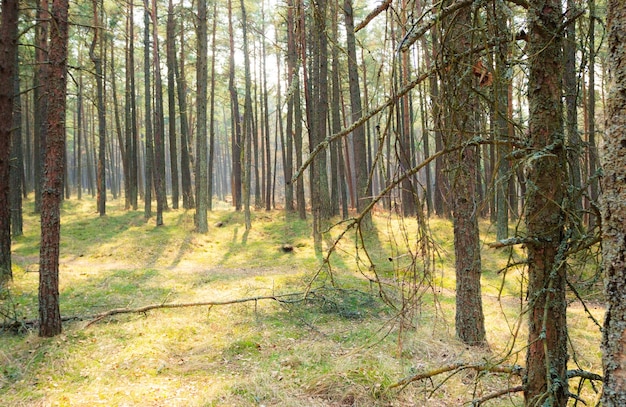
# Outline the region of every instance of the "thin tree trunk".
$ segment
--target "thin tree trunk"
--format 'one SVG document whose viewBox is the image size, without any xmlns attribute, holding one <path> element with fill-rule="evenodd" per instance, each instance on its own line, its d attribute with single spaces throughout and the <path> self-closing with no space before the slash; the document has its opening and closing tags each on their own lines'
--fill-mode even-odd
<svg viewBox="0 0 626 407">
<path fill-rule="evenodd" d="M 184 73 L 184 29 L 181 28 L 180 39 L 181 37 L 180 66 L 179 66 L 176 57 L 174 61 L 174 68 L 177 85 L 181 136 L 181 183 L 183 199 L 183 208 L 190 209 L 195 206 L 194 195 L 192 190 L 191 171 L 191 164 L 189 148 L 189 133 L 188 116 L 186 98 L 186 85 Z"/>
<path fill-rule="evenodd" d="M 21 84 L 19 75 L 17 71 L 19 66 L 19 60 L 18 53 L 14 51 L 15 64 L 13 74 L 13 88 L 14 92 L 13 109 L 13 127 L 11 137 L 11 146 L 10 185 L 11 229 L 11 235 L 14 237 L 23 235 L 23 220 L 22 197 L 25 186 L 23 182 L 24 166 L 24 162 L 22 142 L 24 132 L 22 130 L 22 103 L 20 93 Z"/>
<path fill-rule="evenodd" d="M 153 184 L 154 179 L 153 175 L 154 171 L 154 149 L 153 142 L 154 138 L 152 120 L 152 101 L 151 84 L 150 53 L 150 15 L 147 0 L 144 0 L 144 60 L 145 110 L 144 114 L 145 120 L 145 163 L 144 180 L 145 184 L 144 199 L 144 215 L 145 219 L 149 219 L 152 215 L 152 198 Z"/>
<path fill-rule="evenodd" d="M 228 0 L 229 38 L 229 88 L 231 109 L 232 133 L 231 151 L 232 155 L 231 161 L 232 163 L 231 189 L 233 204 L 237 211 L 241 210 L 242 200 L 242 187 L 241 146 L 241 120 L 239 110 L 239 105 L 237 91 L 235 83 L 235 58 L 232 10 L 232 1 Z"/>
<path fill-rule="evenodd" d="M 216 36 L 218 15 L 217 14 L 217 2 L 213 2 L 213 7 L 212 45 L 211 70 L 211 88 L 209 114 L 210 114 L 209 125 L 210 126 L 209 133 L 208 173 L 208 187 L 207 191 L 208 199 L 208 205 L 207 209 L 211 211 L 213 207 L 214 183 L 214 162 L 216 145 L 215 134 L 215 86 L 216 68 L 215 70 L 217 49 L 216 44 Z"/>
<path fill-rule="evenodd" d="M 175 76 L 176 52 L 175 43 L 176 39 L 175 32 L 175 27 L 173 1 L 169 0 L 166 31 L 166 53 L 168 104 L 169 147 L 172 191 L 172 209 L 178 209 L 179 205 L 179 196 L 180 194 L 179 187 L 178 154 L 177 143 L 176 109 L 175 90 Z"/>
<path fill-rule="evenodd" d="M 351 115 L 352 123 L 356 122 L 361 119 L 362 113 L 362 107 L 359 80 L 356 49 L 356 41 L 354 31 L 354 18 L 352 6 L 352 0 L 344 0 L 344 10 L 347 41 L 348 70 L 351 108 Z M 357 189 L 357 195 L 356 208 L 359 213 L 371 202 L 372 191 L 367 162 L 367 150 L 365 130 L 363 126 L 359 126 L 353 132 L 354 153 L 356 177 Z M 362 226 L 369 228 L 373 226 L 371 212 L 367 212 L 362 219 Z"/>
<path fill-rule="evenodd" d="M 244 147 L 244 151 L 242 155 L 242 166 L 244 167 L 243 184 L 243 196 L 244 214 L 246 230 L 251 229 L 250 197 L 251 175 L 252 119 L 251 79 L 250 72 L 250 61 L 247 34 L 247 15 L 244 0 L 240 1 L 242 17 L 242 28 L 244 60 L 245 80 L 245 95 L 243 119 L 243 138 L 242 143 Z"/>
<path fill-rule="evenodd" d="M 101 27 L 99 6 L 100 2 L 97 0 L 92 1 L 93 12 L 94 34 L 90 49 L 90 58 L 94 65 L 97 88 L 98 131 L 98 148 L 97 171 L 97 204 L 99 215 L 103 217 L 106 213 L 106 182 L 105 178 L 106 146 L 106 115 L 104 101 L 104 75 L 102 67 L 103 45 L 103 40 L 101 32 Z"/>
<path fill-rule="evenodd" d="M 153 32 L 153 54 L 155 93 L 154 130 L 154 160 L 155 168 L 153 172 L 157 204 L 156 226 L 163 225 L 163 211 L 168 209 L 166 194 L 166 189 L 165 180 L 166 176 L 165 165 L 165 148 L 164 125 L 163 91 L 159 50 L 157 7 L 156 0 L 152 0 L 152 9 L 151 13 Z"/>
</svg>

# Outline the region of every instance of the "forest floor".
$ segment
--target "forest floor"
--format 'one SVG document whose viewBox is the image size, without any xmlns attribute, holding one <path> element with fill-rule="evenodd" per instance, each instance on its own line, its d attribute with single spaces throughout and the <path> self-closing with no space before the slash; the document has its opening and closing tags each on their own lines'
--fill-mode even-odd
<svg viewBox="0 0 626 407">
<path fill-rule="evenodd" d="M 518 266 L 501 273 L 508 263 L 521 261 L 521 249 L 492 249 L 483 244 L 483 296 L 489 348 L 470 348 L 457 341 L 454 334 L 454 258 L 452 226 L 447 220 L 430 219 L 428 231 L 419 230 L 417 221 L 379 214 L 375 215 L 375 230 L 364 234 L 364 248 L 353 228 L 347 232 L 326 264 L 324 255 L 347 225 L 339 223 L 325 234 L 322 253 L 315 252 L 308 222 L 280 211 L 254 211 L 252 229 L 246 233 L 242 214 L 232 211 L 225 202 L 209 215 L 209 233 L 202 235 L 194 232 L 193 211 L 171 210 L 164 214 L 165 225 L 157 227 L 139 211 L 125 211 L 119 199 L 108 203 L 106 217 L 98 217 L 94 199 L 68 200 L 63 205 L 60 274 L 61 314 L 82 319 L 64 323 L 63 335 L 44 340 L 26 324 L 23 330 L 0 332 L 0 405 L 8 406 L 462 406 L 501 390 L 521 385 L 520 377 L 471 369 L 454 369 L 428 379 L 394 387 L 402 378 L 452 365 L 525 365 L 524 273 Z M 0 323 L 37 318 L 39 222 L 26 202 L 24 235 L 13 241 L 14 280 L 0 298 Z M 600 331 L 572 293 L 568 314 L 572 367 L 601 373 Z M 214 302 L 273 296 L 234 304 L 165 309 L 116 315 L 93 322 L 89 317 L 115 308 L 137 308 L 152 304 Z M 580 292 L 595 320 L 602 321 L 601 286 L 593 283 Z M 599 397 L 591 385 L 571 381 L 569 389 L 594 406 Z M 520 392 L 486 402 L 487 406 L 521 406 Z M 591 272 L 588 262 L 571 264 L 572 276 L 583 282 Z M 495 241 L 494 230 L 484 221 L 480 227 L 484 243 Z M 282 250 L 284 243 L 294 248 L 289 253 Z"/>
</svg>

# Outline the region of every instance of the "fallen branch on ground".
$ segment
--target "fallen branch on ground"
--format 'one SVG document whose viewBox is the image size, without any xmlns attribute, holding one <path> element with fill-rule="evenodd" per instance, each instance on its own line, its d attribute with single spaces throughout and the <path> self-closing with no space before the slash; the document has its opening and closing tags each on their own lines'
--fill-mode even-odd
<svg viewBox="0 0 626 407">
<path fill-rule="evenodd" d="M 501 390 L 487 395 L 479 399 L 473 400 L 471 404 L 474 407 L 479 407 L 483 403 L 490 400 L 501 397 L 508 394 L 520 392 L 524 391 L 524 387 L 520 385 L 514 387 Z"/>
<path fill-rule="evenodd" d="M 105 318 L 116 315 L 134 313 L 142 314 L 152 310 L 161 309 L 182 308 L 202 306 L 210 306 L 229 305 L 250 302 L 257 302 L 263 300 L 271 300 L 283 303 L 294 303 L 301 302 L 307 299 L 306 293 L 298 292 L 278 295 L 256 296 L 230 300 L 216 301 L 206 301 L 186 303 L 163 303 L 147 305 L 142 307 L 134 308 L 117 308 L 93 315 L 82 316 L 62 317 L 62 322 L 91 320 L 85 327 L 86 328 Z M 35 319 L 33 320 L 16 320 L 4 323 L 0 325 L 0 331 L 19 331 L 38 326 L 39 320 Z M 308 292 L 311 294 L 314 290 Z"/>
<path fill-rule="evenodd" d="M 455 362 L 432 370 L 416 374 L 405 378 L 389 386 L 389 389 L 398 387 L 405 386 L 412 382 L 433 377 L 443 373 L 459 370 L 466 370 L 464 369 L 474 370 L 478 372 L 483 372 L 502 373 L 520 376 L 524 370 L 524 368 L 518 365 L 509 366 L 507 365 L 496 365 L 485 363 L 473 364 L 469 364 L 462 362 Z"/>
</svg>

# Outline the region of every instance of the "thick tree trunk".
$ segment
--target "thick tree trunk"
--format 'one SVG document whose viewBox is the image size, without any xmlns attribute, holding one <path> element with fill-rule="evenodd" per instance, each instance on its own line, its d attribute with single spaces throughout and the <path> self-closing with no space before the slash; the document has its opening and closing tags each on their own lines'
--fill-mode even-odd
<svg viewBox="0 0 626 407">
<path fill-rule="evenodd" d="M 529 328 L 524 397 L 527 406 L 565 406 L 568 398 L 566 371 L 567 361 L 567 340 L 564 253 L 564 214 L 561 206 L 565 195 L 566 181 L 565 170 L 566 162 L 563 132 L 562 84 L 563 60 L 562 47 L 563 41 L 561 0 L 531 0 L 528 13 L 530 74 L 528 86 L 530 115 L 529 120 L 529 146 L 534 150 L 526 164 L 526 176 L 527 184 L 525 214 L 527 233 L 528 275 Z"/>
<path fill-rule="evenodd" d="M 478 225 L 477 179 L 478 159 L 477 148 L 473 146 L 464 146 L 474 135 L 477 129 L 476 112 L 479 107 L 473 88 L 474 77 L 468 71 L 474 65 L 469 57 L 459 57 L 463 52 L 471 47 L 472 17 L 470 8 L 461 9 L 453 16 L 445 18 L 442 24 L 446 32 L 442 55 L 451 68 L 442 77 L 442 98 L 444 106 L 446 127 L 450 130 L 443 133 L 444 147 L 457 149 L 448 156 L 448 169 L 450 176 L 450 198 L 453 213 L 456 283 L 456 333 L 459 339 L 470 345 L 483 345 L 485 341 L 485 332 L 481 293 L 481 266 L 480 243 Z"/>
<path fill-rule="evenodd" d="M 51 17 L 54 28 L 50 34 L 50 46 L 48 74 L 44 81 L 50 107 L 44 120 L 47 125 L 47 137 L 42 194 L 39 293 L 39 336 L 51 337 L 60 333 L 62 329 L 59 301 L 59 255 L 60 233 L 60 205 L 63 194 L 63 186 L 65 142 L 65 124 L 66 102 L 68 26 L 68 0 L 52 0 Z"/>
<path fill-rule="evenodd" d="M 207 7 L 206 0 L 198 0 L 197 31 L 197 49 L 198 55 L 196 64 L 197 88 L 197 125 L 196 148 L 196 169 L 195 173 L 196 189 L 196 214 L 195 216 L 196 228 L 199 233 L 206 233 L 208 230 L 207 207 L 208 203 L 207 198 L 207 190 L 208 186 L 207 177 L 207 161 L 208 157 L 207 142 L 207 74 L 208 70 L 207 65 L 208 57 L 207 44 L 208 38 L 207 29 Z"/>
<path fill-rule="evenodd" d="M 10 211 L 11 205 L 9 200 L 10 196 L 10 173 L 11 141 L 13 130 L 14 90 L 14 77 L 17 70 L 17 41 L 18 7 L 18 0 L 3 0 L 0 31 L 0 288 L 12 278 L 11 253 L 11 218 Z"/>
<path fill-rule="evenodd" d="M 620 407 L 626 405 L 626 231 L 624 227 L 626 223 L 626 136 L 624 132 L 626 125 L 626 4 L 621 0 L 610 0 L 608 4 L 609 58 L 610 83 L 607 110 L 608 115 L 603 149 L 602 210 L 603 262 L 605 274 L 605 287 L 608 306 L 604 324 L 602 345 L 603 349 L 604 383 L 602 403 L 606 407 Z"/>
</svg>

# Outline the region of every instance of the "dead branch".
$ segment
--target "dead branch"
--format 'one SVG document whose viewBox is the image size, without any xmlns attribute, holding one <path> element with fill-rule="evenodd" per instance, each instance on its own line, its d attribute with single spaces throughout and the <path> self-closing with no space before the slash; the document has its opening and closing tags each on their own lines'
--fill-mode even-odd
<svg viewBox="0 0 626 407">
<path fill-rule="evenodd" d="M 479 399 L 472 400 L 472 407 L 479 407 L 483 403 L 490 400 L 512 393 L 522 392 L 525 388 L 521 385 L 510 388 L 504 389 L 490 394 L 483 397 Z"/>
<path fill-rule="evenodd" d="M 365 17 L 365 19 L 355 27 L 354 31 L 355 33 L 367 26 L 367 24 L 382 12 L 386 10 L 391 4 L 393 0 L 385 0 L 384 2 L 377 7 Z"/>
<path fill-rule="evenodd" d="M 533 239 L 525 238 L 514 237 L 512 238 L 505 239 L 495 242 L 487 244 L 489 248 L 493 248 L 496 249 L 506 247 L 523 244 L 527 244 L 535 241 Z"/>
<path fill-rule="evenodd" d="M 122 314 L 135 313 L 142 314 L 152 310 L 159 309 L 185 308 L 189 307 L 229 305 L 250 302 L 257 302 L 263 300 L 271 300 L 283 303 L 293 303 L 303 301 L 307 297 L 302 293 L 291 293 L 289 294 L 248 297 L 239 299 L 219 301 L 207 301 L 187 303 L 169 303 L 153 304 L 137 308 L 117 308 L 88 317 L 83 318 L 92 320 L 84 327 L 86 328 L 95 323 L 110 316 Z M 290 300 L 285 299 L 290 297 L 295 299 Z"/>
<path fill-rule="evenodd" d="M 389 386 L 389 389 L 405 386 L 412 382 L 429 378 L 445 373 L 458 370 L 463 370 L 467 369 L 482 372 L 503 373 L 505 374 L 521 376 L 524 370 L 524 368 L 518 365 L 495 365 L 487 363 L 471 364 L 467 364 L 463 362 L 456 362 L 428 371 L 419 373 L 405 378 Z"/>
<path fill-rule="evenodd" d="M 116 315 L 134 313 L 143 314 L 149 311 L 159 309 L 184 308 L 202 306 L 209 306 L 229 305 L 250 302 L 256 302 L 264 300 L 271 300 L 287 304 L 301 302 L 307 299 L 307 295 L 316 291 L 310 290 L 306 293 L 298 292 L 278 295 L 256 296 L 230 300 L 216 301 L 206 301 L 187 303 L 163 303 L 147 305 L 142 307 L 134 308 L 116 308 L 95 315 L 77 316 L 67 316 L 61 318 L 62 322 L 91 320 L 85 327 L 85 328 L 108 317 Z M 16 319 L 11 321 L 0 324 L 0 331 L 13 331 L 17 332 L 35 327 L 39 324 L 39 319 L 25 320 L 20 320 Z"/>
<path fill-rule="evenodd" d="M 602 382 L 604 380 L 602 376 L 592 372 L 587 371 L 580 369 L 571 369 L 567 371 L 566 375 L 567 379 L 576 378 L 580 378 L 592 381 L 600 381 Z"/>
</svg>

